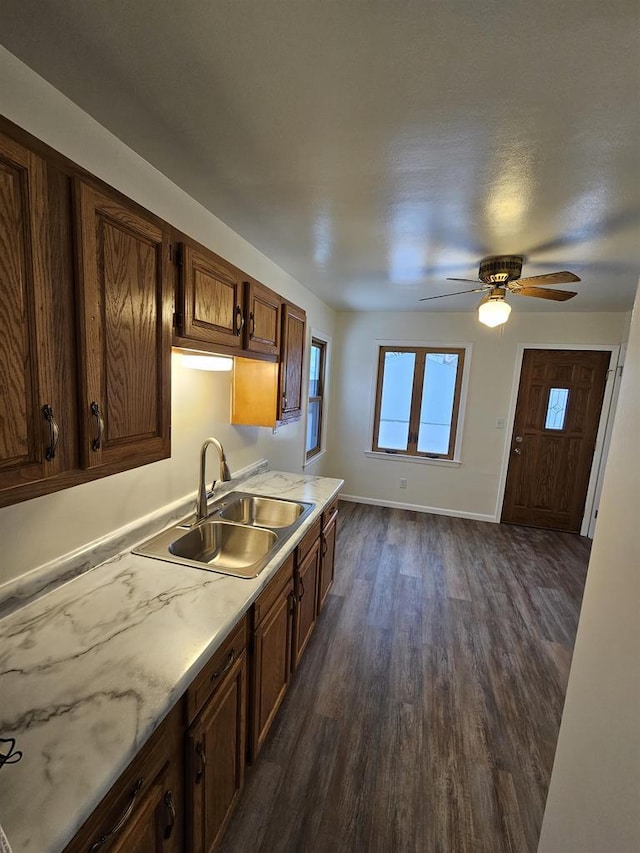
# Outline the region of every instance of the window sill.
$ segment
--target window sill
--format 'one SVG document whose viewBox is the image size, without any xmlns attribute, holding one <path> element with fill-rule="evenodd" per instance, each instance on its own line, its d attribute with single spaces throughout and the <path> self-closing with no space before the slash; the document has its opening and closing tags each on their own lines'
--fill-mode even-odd
<svg viewBox="0 0 640 853">
<path fill-rule="evenodd" d="M 306 459 L 302 466 L 303 470 L 313 465 L 314 464 L 326 455 L 326 449 L 323 449 L 313 456 L 308 459 Z"/>
<path fill-rule="evenodd" d="M 446 467 L 461 467 L 461 460 L 453 460 L 437 458 L 420 457 L 401 453 L 387 453 L 375 451 L 364 451 L 364 455 L 370 458 L 385 460 L 399 460 L 404 462 L 408 462 Z"/>
</svg>

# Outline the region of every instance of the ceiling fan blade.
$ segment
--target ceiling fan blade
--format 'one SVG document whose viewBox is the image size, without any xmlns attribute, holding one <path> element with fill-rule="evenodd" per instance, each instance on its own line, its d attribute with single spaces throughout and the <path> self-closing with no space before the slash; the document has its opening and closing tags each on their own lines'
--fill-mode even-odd
<svg viewBox="0 0 640 853">
<path fill-rule="evenodd" d="M 454 278 L 448 277 L 446 280 L 465 282 L 473 283 L 477 284 L 481 284 L 482 282 L 478 280 L 472 280 L 464 278 Z"/>
<path fill-rule="evenodd" d="M 520 295 L 534 297 L 556 301 L 565 301 L 574 297 L 578 293 L 574 292 L 540 288 L 538 287 L 523 287 L 513 291 L 514 295 Z"/>
<path fill-rule="evenodd" d="M 484 287 L 444 294 L 428 297 L 423 297 L 417 301 L 425 301 L 442 298 L 450 296 L 459 295 L 469 293 L 473 293 L 485 291 L 488 288 Z"/>
<path fill-rule="evenodd" d="M 551 284 L 559 284 L 577 282 L 581 281 L 580 277 L 569 271 L 557 271 L 559 272 L 549 273 L 518 279 L 508 284 L 522 285 L 526 286 L 530 284 L 540 285 Z"/>
</svg>

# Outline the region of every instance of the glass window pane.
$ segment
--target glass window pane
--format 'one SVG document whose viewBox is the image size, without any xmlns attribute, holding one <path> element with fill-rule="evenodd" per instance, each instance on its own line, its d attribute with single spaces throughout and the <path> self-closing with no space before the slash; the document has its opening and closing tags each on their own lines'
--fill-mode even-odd
<svg viewBox="0 0 640 853">
<path fill-rule="evenodd" d="M 449 447 L 458 363 L 458 355 L 449 353 L 428 353 L 426 359 L 417 448 L 420 453 L 447 454 Z"/>
<path fill-rule="evenodd" d="M 307 426 L 307 434 L 306 451 L 308 452 L 319 447 L 320 413 L 320 401 L 309 402 Z"/>
<path fill-rule="evenodd" d="M 321 362 L 321 348 L 313 343 L 311 347 L 310 358 L 309 387 L 309 396 L 311 397 L 318 396 L 318 388 L 320 380 Z"/>
<path fill-rule="evenodd" d="M 545 423 L 545 429 L 560 430 L 564 428 L 568 404 L 569 389 L 565 388 L 550 388 Z"/>
<path fill-rule="evenodd" d="M 386 352 L 384 356 L 378 446 L 385 449 L 406 450 L 408 446 L 409 423 L 416 354 L 409 352 Z"/>
</svg>

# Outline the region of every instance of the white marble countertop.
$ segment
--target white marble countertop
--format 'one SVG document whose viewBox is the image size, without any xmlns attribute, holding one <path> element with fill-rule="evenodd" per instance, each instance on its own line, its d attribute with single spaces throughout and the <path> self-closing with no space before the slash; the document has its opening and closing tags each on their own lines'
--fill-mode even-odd
<svg viewBox="0 0 640 853">
<path fill-rule="evenodd" d="M 23 756 L 21 762 L 0 768 L 0 822 L 15 853 L 57 853 L 62 850 L 179 698 L 220 643 L 343 484 L 342 480 L 268 471 L 241 483 L 242 491 L 314 502 L 317 506 L 256 579 L 239 579 L 123 552 L 0 619 L 0 737 L 15 737 Z"/>
</svg>

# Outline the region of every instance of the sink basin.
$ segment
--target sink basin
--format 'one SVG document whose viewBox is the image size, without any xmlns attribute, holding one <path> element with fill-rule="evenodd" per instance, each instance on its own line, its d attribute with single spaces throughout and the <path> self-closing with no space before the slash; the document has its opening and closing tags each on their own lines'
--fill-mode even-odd
<svg viewBox="0 0 640 853">
<path fill-rule="evenodd" d="M 210 506 L 210 515 L 195 525 L 192 519 L 169 528 L 147 540 L 134 549 L 133 553 L 156 559 L 243 578 L 256 577 L 280 548 L 315 507 L 312 503 L 257 496 L 241 492 L 231 492 Z"/>
<path fill-rule="evenodd" d="M 305 511 L 305 505 L 297 502 L 281 499 L 247 495 L 239 498 L 227 505 L 218 513 L 219 517 L 247 525 L 270 528 L 282 528 L 291 526 Z"/>
<path fill-rule="evenodd" d="M 209 520 L 194 528 L 171 543 L 168 550 L 172 555 L 208 565 L 214 570 L 218 567 L 244 575 L 252 567 L 258 563 L 270 550 L 277 540 L 276 534 L 269 530 L 228 523 L 216 520 Z"/>
</svg>

